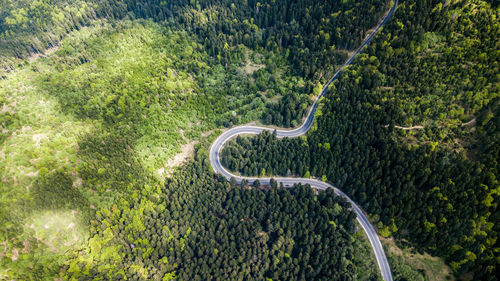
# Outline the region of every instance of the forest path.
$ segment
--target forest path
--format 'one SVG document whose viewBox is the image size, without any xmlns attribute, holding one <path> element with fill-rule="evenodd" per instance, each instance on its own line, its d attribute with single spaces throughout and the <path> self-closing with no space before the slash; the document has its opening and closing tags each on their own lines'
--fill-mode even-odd
<svg viewBox="0 0 500 281">
<path fill-rule="evenodd" d="M 394 128 L 404 130 L 416 130 L 423 129 L 426 127 L 422 125 L 409 126 L 405 126 L 393 125 Z M 476 118 L 472 118 L 470 121 L 463 123 L 460 124 L 460 126 L 464 127 L 462 126 L 474 127 L 476 124 L 477 123 Z M 383 127 L 387 128 L 391 125 L 388 124 Z M 444 127 L 444 125 L 441 125 L 437 127 Z"/>
<path fill-rule="evenodd" d="M 409 130 L 424 129 L 424 126 L 420 125 L 413 126 L 407 127 L 402 126 L 394 125 L 394 129 L 395 128 L 403 130 Z M 387 128 L 391 125 L 386 125 L 383 127 Z"/>
<path fill-rule="evenodd" d="M 356 55 L 360 53 L 361 49 L 371 41 L 383 25 L 387 22 L 394 12 L 399 0 L 395 0 L 393 5 L 381 21 L 365 39 L 361 45 L 324 86 L 320 95 L 316 98 L 307 115 L 304 122 L 300 127 L 292 129 L 276 129 L 268 127 L 250 126 L 238 126 L 230 129 L 221 134 L 211 145 L 209 154 L 212 167 L 216 173 L 220 174 L 228 180 L 235 179 L 238 184 L 244 180 L 248 181 L 250 184 L 257 180 L 264 185 L 270 185 L 271 178 L 244 177 L 235 175 L 226 170 L 222 165 L 219 157 L 226 142 L 239 135 L 248 134 L 259 134 L 264 131 L 276 131 L 278 138 L 287 137 L 297 137 L 305 134 L 312 126 L 314 119 L 314 115 L 321 97 L 326 94 L 329 86 L 339 75 L 344 68 L 352 63 Z M 367 235 L 370 243 L 373 250 L 382 276 L 385 281 L 393 281 L 392 274 L 383 248 L 375 229 L 362 209 L 351 199 L 344 193 L 332 185 L 328 183 L 313 179 L 301 178 L 293 178 L 279 177 L 273 179 L 287 187 L 293 187 L 294 184 L 308 184 L 318 189 L 324 190 L 329 188 L 333 189 L 336 194 L 343 197 L 352 204 L 352 209 L 356 214 L 358 221 Z"/>
</svg>

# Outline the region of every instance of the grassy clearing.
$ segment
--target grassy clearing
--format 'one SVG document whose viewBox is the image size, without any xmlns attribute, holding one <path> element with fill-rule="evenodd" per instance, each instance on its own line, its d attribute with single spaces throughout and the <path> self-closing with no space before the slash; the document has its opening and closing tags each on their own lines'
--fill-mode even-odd
<svg viewBox="0 0 500 281">
<path fill-rule="evenodd" d="M 443 260 L 437 257 L 434 257 L 426 253 L 422 254 L 417 253 L 413 248 L 407 248 L 403 249 L 397 246 L 393 239 L 380 238 L 385 249 L 395 278 L 406 278 L 406 280 L 430 280 L 434 281 L 455 280 L 451 269 L 445 264 Z"/>
</svg>

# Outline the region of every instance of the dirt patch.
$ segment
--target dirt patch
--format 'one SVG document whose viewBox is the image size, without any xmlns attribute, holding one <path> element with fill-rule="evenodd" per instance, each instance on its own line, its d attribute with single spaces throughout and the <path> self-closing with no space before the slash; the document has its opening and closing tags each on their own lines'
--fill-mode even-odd
<svg viewBox="0 0 500 281">
<path fill-rule="evenodd" d="M 41 141 L 48 138 L 46 134 L 36 134 L 32 136 L 33 141 L 35 142 L 35 146 L 38 148 L 40 147 Z"/>
<path fill-rule="evenodd" d="M 261 64 L 254 64 L 249 61 L 247 61 L 247 63 L 244 68 L 245 72 L 249 75 L 253 75 L 254 72 L 265 67 L 265 65 Z"/>
<path fill-rule="evenodd" d="M 40 161 L 41 157 L 37 157 L 39 158 L 35 158 L 30 160 L 30 164 L 34 165 L 36 163 L 39 161 Z"/>
<path fill-rule="evenodd" d="M 158 175 L 161 176 L 165 176 L 163 175 L 169 176 L 169 172 L 172 168 L 181 166 L 186 160 L 194 155 L 194 147 L 198 142 L 199 141 L 195 141 L 187 143 L 181 146 L 181 152 L 177 154 L 171 159 L 168 160 L 164 167 L 161 168 L 157 170 Z"/>
<path fill-rule="evenodd" d="M 476 124 L 477 123 L 476 118 L 473 118 L 473 119 L 465 123 L 462 123 L 461 126 L 474 127 Z"/>
<path fill-rule="evenodd" d="M 194 156 L 194 146 L 200 142 L 198 140 L 190 142 L 188 138 L 185 136 L 185 132 L 181 128 L 180 132 L 182 139 L 186 141 L 186 144 L 181 145 L 180 149 L 181 151 L 172 158 L 167 161 L 163 167 L 159 168 L 156 172 L 160 177 L 167 176 L 171 176 L 172 168 L 181 166 L 183 164 L 190 158 Z M 202 132 L 201 135 L 202 137 L 206 137 L 212 134 L 216 129 L 205 132 Z"/>
<path fill-rule="evenodd" d="M 83 179 L 78 177 L 73 181 L 72 186 L 72 187 L 76 189 L 82 186 L 83 183 Z"/>
<path fill-rule="evenodd" d="M 397 125 L 393 127 L 404 130 L 413 130 L 422 129 L 425 127 L 421 125 L 407 127 L 397 126 Z"/>
<path fill-rule="evenodd" d="M 210 135 L 216 130 L 214 129 L 206 132 L 202 132 L 201 135 L 203 137 L 209 136 Z"/>
<path fill-rule="evenodd" d="M 16 261 L 17 260 L 19 256 L 19 252 L 17 248 L 14 248 L 12 251 L 11 259 L 12 261 Z"/>
<path fill-rule="evenodd" d="M 24 243 L 23 244 L 24 248 L 21 251 L 21 252 L 26 254 L 31 252 L 32 247 L 31 246 L 30 242 L 26 240 L 22 242 Z"/>
<path fill-rule="evenodd" d="M 420 125 L 414 126 L 406 127 L 395 125 L 394 124 L 394 128 L 405 130 L 411 130 L 424 129 L 424 126 Z M 386 128 L 390 127 L 389 126 L 389 124 L 385 125 Z"/>
<path fill-rule="evenodd" d="M 34 62 L 35 61 L 40 57 L 44 57 L 48 56 L 58 50 L 59 46 L 59 45 L 56 46 L 45 49 L 46 50 L 42 53 L 35 53 L 31 55 L 27 58 L 30 63 Z"/>
<path fill-rule="evenodd" d="M 265 68 L 265 65 L 261 64 L 256 64 L 252 62 L 251 61 L 249 57 L 248 50 L 247 51 L 245 54 L 246 63 L 244 67 L 243 68 L 246 74 L 250 76 L 252 76 L 254 72 L 260 69 Z"/>
<path fill-rule="evenodd" d="M 32 128 L 29 126 L 24 126 L 21 128 L 21 132 L 24 133 L 31 130 Z"/>
<path fill-rule="evenodd" d="M 39 170 L 35 170 L 37 171 L 34 171 L 26 173 L 26 176 L 30 177 L 34 177 L 38 176 L 39 172 Z"/>
<path fill-rule="evenodd" d="M 13 114 L 15 113 L 13 109 L 10 108 L 7 104 L 3 104 L 2 108 L 0 110 L 0 114 L 6 113 L 7 112 Z"/>
<path fill-rule="evenodd" d="M 8 245 L 7 241 L 2 241 L 0 244 L 2 247 L 2 248 L 0 248 L 1 250 L 3 247 L 4 250 L 5 251 L 0 251 L 0 258 L 1 258 L 5 257 L 7 253 Z"/>
</svg>

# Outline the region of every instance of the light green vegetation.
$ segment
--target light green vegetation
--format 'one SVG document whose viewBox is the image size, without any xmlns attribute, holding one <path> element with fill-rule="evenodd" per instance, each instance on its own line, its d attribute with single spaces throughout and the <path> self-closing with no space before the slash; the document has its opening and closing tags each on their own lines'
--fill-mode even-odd
<svg viewBox="0 0 500 281">
<path fill-rule="evenodd" d="M 4 241 L 0 247 L 0 256 L 4 256 L 0 270 L 0 275 L 17 276 L 20 269 L 44 272 L 44 268 L 54 271 L 66 256 L 68 250 L 79 246 L 86 235 L 85 227 L 82 226 L 82 221 L 87 216 L 89 205 L 82 194 L 83 190 L 75 190 L 82 181 L 77 175 L 77 153 L 79 136 L 90 132 L 93 126 L 92 122 L 82 122 L 60 112 L 60 106 L 54 98 L 42 94 L 30 83 L 32 76 L 29 70 L 25 69 L 17 72 L 7 80 L 0 83 L 2 106 L 0 117 L 1 122 L 0 155 L 0 223 L 2 227 L 0 231 L 0 240 Z M 86 198 L 99 200 L 89 194 Z"/>
<path fill-rule="evenodd" d="M 354 255 L 353 257 L 355 268 L 356 280 L 382 280 L 375 257 L 373 250 L 369 242 L 365 232 L 361 229 L 361 225 L 357 224 L 358 228 L 358 232 L 353 236 L 354 240 L 353 245 L 353 251 Z"/>
<path fill-rule="evenodd" d="M 381 239 L 383 245 L 386 250 L 386 254 L 388 257 L 395 280 L 422 281 L 434 281 L 455 280 L 451 268 L 445 264 L 443 260 L 437 257 L 434 257 L 426 253 L 417 253 L 415 249 L 410 247 L 406 248 L 402 248 L 398 247 L 393 239 Z"/>
<path fill-rule="evenodd" d="M 193 125 L 197 120 L 197 114 L 208 116 L 208 112 L 199 112 L 195 99 L 199 93 L 194 92 L 195 82 L 192 74 L 185 71 L 188 64 L 195 64 L 198 69 L 206 69 L 208 64 L 200 58 L 204 54 L 195 50 L 199 46 L 185 34 L 170 32 L 164 35 L 158 26 L 124 23 L 117 29 L 121 32 L 114 32 L 110 25 L 104 23 L 74 34 L 67 41 L 56 53 L 53 59 L 57 64 L 42 70 L 42 86 L 58 98 L 64 110 L 81 119 L 88 120 L 101 120 L 106 130 L 110 129 L 123 136 L 132 136 L 136 139 L 131 149 L 135 151 L 147 171 L 151 171 L 162 166 L 164 161 L 178 152 L 182 139 L 179 129 L 184 129 L 187 136 L 192 136 L 201 130 L 201 126 Z"/>
<path fill-rule="evenodd" d="M 437 1 L 429 13 L 429 19 L 424 19 L 422 27 L 433 21 L 432 28 L 420 29 L 409 15 L 418 13 L 422 2 L 417 5 L 404 2 L 398 8 L 403 16 L 394 21 L 395 29 L 380 35 L 380 40 L 369 46 L 369 51 L 359 57 L 359 63 L 364 64 L 363 68 L 376 75 L 381 82 L 373 85 L 372 94 L 377 95 L 384 102 L 393 103 L 403 117 L 394 124 L 407 127 L 416 126 L 424 127 L 413 130 L 399 131 L 409 143 L 426 143 L 434 141 L 457 148 L 469 146 L 463 137 L 460 142 L 454 137 L 467 134 L 468 130 L 475 125 L 473 120 L 481 110 L 491 101 L 500 98 L 498 63 L 499 56 L 497 39 L 500 26 L 498 22 L 498 8 L 493 7 L 486 1 Z"/>
<path fill-rule="evenodd" d="M 157 187 L 164 179 L 159 170 L 170 169 L 165 163 L 180 151 L 181 145 L 201 138 L 201 134 L 220 126 L 246 122 L 260 118 L 265 109 L 264 99 L 255 86 L 261 79 L 241 70 L 246 63 L 245 53 L 249 52 L 252 63 L 283 65 L 285 60 L 264 51 L 262 55 L 241 46 L 236 49 L 229 65 L 222 65 L 209 56 L 195 38 L 184 32 L 148 21 L 124 21 L 116 22 L 96 21 L 92 25 L 69 33 L 55 52 L 7 75 L 6 79 L 0 81 L 0 230 L 1 273 L 13 278 L 29 279 L 58 275 L 60 266 L 80 250 L 77 261 L 92 269 L 98 261 L 113 259 L 118 263 L 121 258 L 116 252 L 122 242 L 113 240 L 95 221 L 89 225 L 96 212 L 105 213 L 109 210 L 129 210 L 122 215 L 135 218 L 129 225 L 141 232 L 141 218 L 143 210 L 152 210 L 151 201 L 140 202 L 139 210 L 132 209 L 126 201 L 116 201 L 120 198 L 137 198 L 139 193 L 160 196 Z M 258 70 L 278 78 L 278 86 L 287 87 L 293 84 L 281 82 L 291 80 L 268 67 Z M 70 243 L 72 232 L 66 232 L 68 237 L 57 236 L 65 230 L 65 225 L 72 225 L 78 233 L 78 239 Z M 54 251 L 55 240 L 68 245 Z M 142 247 L 137 237 L 130 240 Z M 179 233 L 174 239 L 188 239 Z M 76 270 L 75 262 L 66 264 Z M 144 245 L 144 251 L 150 251 L 150 246 Z M 87 236 L 92 238 L 81 245 Z M 68 222 L 68 213 L 73 221 Z"/>
<path fill-rule="evenodd" d="M 263 123 L 291 127 L 298 125 L 305 112 L 312 92 L 314 96 L 321 88 L 319 83 L 345 59 L 344 50 L 355 47 L 384 11 L 380 1 L 270 1 L 0 0 L 0 277 L 19 280 L 53 280 L 65 276 L 67 279 L 203 280 L 217 275 L 222 281 L 269 269 L 265 276 L 274 279 L 313 279 L 316 260 L 332 262 L 331 256 L 340 266 L 325 266 L 327 276 L 352 274 L 352 266 L 358 267 L 357 279 L 372 278 L 377 269 L 365 240 L 353 238 L 360 255 L 354 263 L 350 248 L 340 243 L 342 251 L 321 251 L 331 246 L 310 247 L 313 239 L 282 240 L 299 233 L 292 223 L 285 226 L 283 212 L 269 204 L 269 210 L 277 214 L 276 223 L 268 224 L 268 213 L 253 218 L 254 210 L 263 211 L 262 196 L 270 193 L 248 193 L 212 174 L 205 151 L 217 133 L 204 137 L 214 129 L 261 119 Z M 479 199 L 486 207 L 496 206 L 497 192 L 482 196 L 484 188 L 497 191 L 493 175 L 490 183 L 471 193 L 469 189 L 476 181 L 465 182 L 459 177 L 456 186 L 446 171 L 427 168 L 438 162 L 436 157 L 419 160 L 418 156 L 434 151 L 417 151 L 413 154 L 400 154 L 395 146 L 380 146 L 390 157 L 371 149 L 389 121 L 403 126 L 424 125 L 433 129 L 454 128 L 471 119 L 489 101 L 498 96 L 497 14 L 481 1 L 404 1 L 392 25 L 385 29 L 344 75 L 347 86 L 335 105 L 326 99 L 316 114 L 315 134 L 307 137 L 310 147 L 319 150 L 314 157 L 297 157 L 298 174 L 340 182 L 339 186 L 357 192 L 355 198 L 385 223 L 378 226 L 382 235 L 407 233 L 429 250 L 450 242 L 445 250 L 439 249 L 456 272 L 473 270 L 487 264 L 483 272 L 494 272 L 493 224 L 487 220 L 491 213 L 453 195 L 463 192 Z M 420 280 L 437 274 L 440 262 L 425 267 L 427 256 L 413 264 L 413 256 L 391 257 L 396 277 Z M 170 160 L 188 144 L 196 147 L 195 160 L 169 179 L 163 178 Z M 293 252 L 274 251 L 290 245 L 287 241 L 307 242 L 305 254 L 292 261 Z M 300 223 L 307 233 L 310 223 L 319 225 L 305 208 L 291 208 L 308 222 Z M 335 235 L 354 217 L 323 224 Z M 278 170 L 283 163 L 285 173 L 294 167 L 276 159 L 284 153 L 259 158 L 276 160 L 272 168 Z M 432 198 L 451 198 L 453 205 L 433 202 L 431 208 L 417 208 Z M 444 129 L 420 137 L 423 140 L 441 141 L 447 133 Z M 436 174 L 399 174 L 419 165 Z M 431 193 L 422 188 L 421 178 L 430 178 Z M 293 202 L 312 202 L 304 192 Z M 36 54 L 50 47 L 50 55 L 36 59 Z M 386 103 L 394 104 L 395 114 L 382 106 Z M 271 167 L 256 170 L 263 176 Z M 269 260 L 254 257 L 263 252 Z M 421 274 L 418 270 L 428 270 L 432 275 Z M 388 114 L 373 114 L 371 108 Z M 458 219 L 466 222 L 456 229 Z M 155 18 L 152 20 L 131 20 L 135 18 Z M 437 235 L 438 226 L 446 235 Z M 484 119 L 494 131 L 494 123 Z"/>
<path fill-rule="evenodd" d="M 88 232 L 87 228 L 83 226 L 78 218 L 79 214 L 75 211 L 42 211 L 38 212 L 34 212 L 30 218 L 26 219 L 22 231 L 16 238 L 23 241 L 20 247 L 9 247 L 8 243 L 3 243 L 0 248 L 4 262 L 7 261 L 0 269 L 0 276 L 19 276 L 19 270 L 24 268 L 33 270 L 33 276 L 43 276 L 49 272 L 58 270 L 60 265 L 66 259 L 72 255 L 74 250 L 82 247 L 88 238 Z"/>
<path fill-rule="evenodd" d="M 77 26 L 87 25 L 90 20 L 96 18 L 96 7 L 99 11 L 97 4 L 89 1 L 81 0 L 63 1 L 65 0 L 43 1 L 21 0 L 0 0 L 0 38 L 2 41 L 0 44 L 0 76 L 4 76 L 11 70 L 21 67 L 29 62 L 28 55 L 32 55 L 31 59 L 37 56 L 33 53 L 44 52 L 47 46 L 56 46 L 61 37 Z"/>
</svg>

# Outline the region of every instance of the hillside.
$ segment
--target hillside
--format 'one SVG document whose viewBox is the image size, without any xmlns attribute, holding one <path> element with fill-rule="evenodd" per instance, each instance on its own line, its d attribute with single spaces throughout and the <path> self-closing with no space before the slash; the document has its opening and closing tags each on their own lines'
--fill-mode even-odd
<svg viewBox="0 0 500 281">
<path fill-rule="evenodd" d="M 494 277 L 498 254 L 497 236 L 498 230 L 498 149 L 499 139 L 498 122 L 499 102 L 497 37 L 499 32 L 498 11 L 483 1 L 406 1 L 400 5 L 394 18 L 376 39 L 334 83 L 315 115 L 317 121 L 306 138 L 277 140 L 272 134 L 264 134 L 252 139 L 238 138 L 223 151 L 223 165 L 246 176 L 270 175 L 315 177 L 327 180 L 344 190 L 365 208 L 378 223 L 380 234 L 410 241 L 418 249 L 444 258 L 458 277 L 488 280 Z M 424 19 L 415 23 L 414 18 Z"/>
<path fill-rule="evenodd" d="M 214 140 L 227 128 L 249 123 L 291 128 L 299 125 L 324 84 L 373 30 L 394 3 L 380 0 L 246 0 L 228 1 L 216 0 L 180 1 L 111 0 L 0 0 L 0 280 L 381 280 L 380 273 L 371 247 L 348 203 L 331 190 L 319 191 L 300 184 L 289 190 L 273 183 L 269 186 L 238 184 L 214 173 L 208 153 Z M 236 138 L 222 151 L 222 164 L 241 175 L 313 177 L 328 181 L 347 193 L 368 215 L 382 237 L 395 280 L 426 280 L 435 273 L 442 279 L 455 277 L 467 280 L 495 280 L 498 263 L 499 136 L 498 3 L 479 0 L 407 0 L 399 3 L 396 13 L 331 86 L 316 111 L 313 127 L 304 137 L 280 140 L 271 134 Z"/>
<path fill-rule="evenodd" d="M 365 3 L 320 1 L 276 2 L 239 1 L 229 4 L 224 1 L 200 1 L 193 5 L 188 1 L 153 2 L 149 1 L 4 1 L 0 2 L 0 173 L 0 277 L 17 280 L 52 280 L 56 278 L 82 280 L 105 278 L 141 280 L 205 280 L 209 277 L 220 280 L 240 278 L 261 279 L 330 279 L 336 276 L 378 278 L 376 268 L 362 269 L 362 259 L 353 252 L 354 247 L 364 251 L 363 260 L 371 259 L 367 242 L 357 235 L 353 212 L 346 211 L 346 202 L 331 193 L 316 195 L 306 186 L 294 190 L 247 190 L 224 182 L 208 167 L 206 150 L 219 128 L 261 119 L 277 103 L 294 95 L 294 106 L 303 110 L 287 117 L 287 122 L 300 120 L 313 89 L 346 57 L 346 49 L 354 48 L 387 7 L 379 0 Z M 309 59 L 318 56 L 328 57 L 329 64 Z M 372 11 L 372 18 L 361 18 L 364 8 Z M 315 32 L 333 35 L 317 37 Z"/>
</svg>

